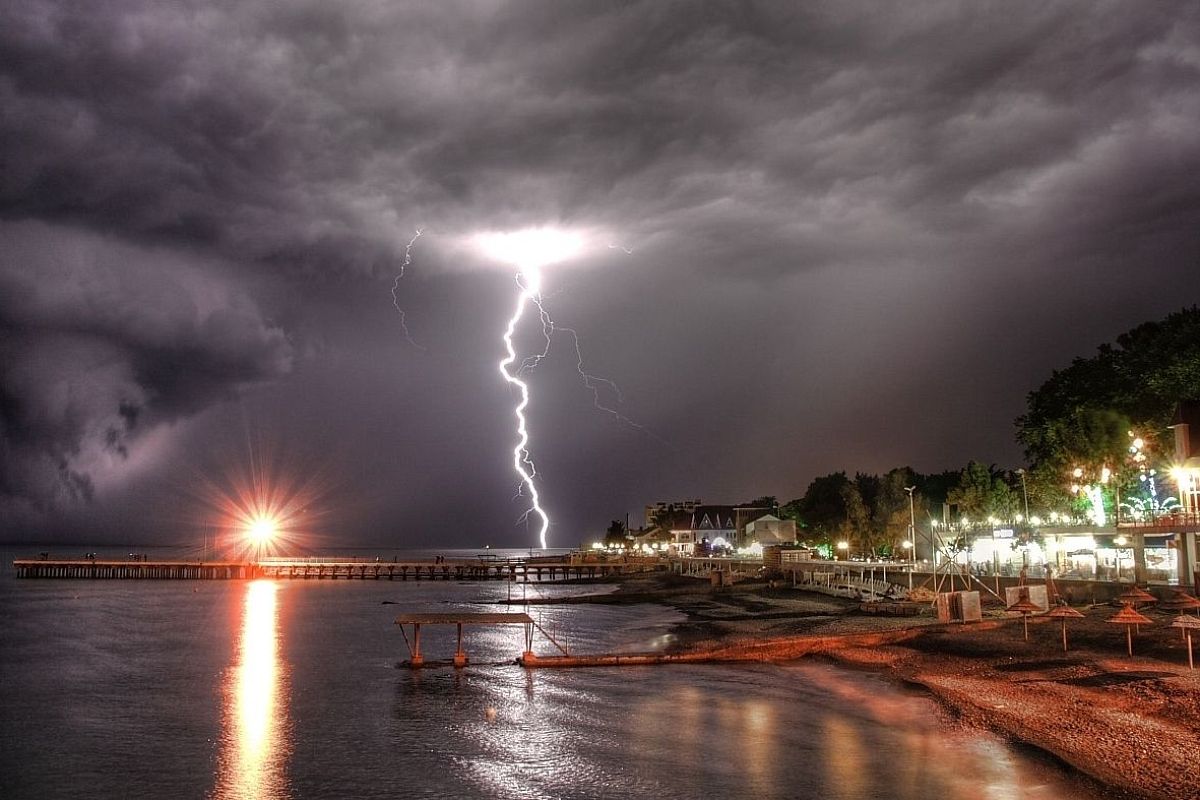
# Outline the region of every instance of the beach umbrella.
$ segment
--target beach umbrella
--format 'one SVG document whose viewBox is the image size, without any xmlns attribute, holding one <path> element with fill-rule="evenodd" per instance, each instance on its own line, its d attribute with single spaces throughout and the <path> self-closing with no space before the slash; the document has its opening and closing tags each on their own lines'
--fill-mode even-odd
<svg viewBox="0 0 1200 800">
<path fill-rule="evenodd" d="M 1082 613 L 1069 606 L 1058 606 L 1049 612 L 1048 617 L 1059 618 L 1062 620 L 1062 637 L 1064 653 L 1068 650 L 1067 641 L 1067 618 L 1084 618 Z"/>
<path fill-rule="evenodd" d="M 1132 630 L 1134 625 L 1145 624 L 1150 624 L 1151 620 L 1138 612 L 1130 604 L 1124 604 L 1121 610 L 1115 615 L 1106 621 L 1110 623 L 1127 625 L 1127 644 L 1129 656 L 1132 656 Z"/>
<path fill-rule="evenodd" d="M 1006 608 L 1007 611 L 1020 613 L 1023 619 L 1025 640 L 1028 641 L 1028 618 L 1030 614 L 1040 611 L 1041 607 L 1029 600 L 1028 597 L 1024 597 Z"/>
<path fill-rule="evenodd" d="M 1142 604 L 1158 603 L 1158 601 L 1156 597 L 1135 584 L 1116 598 L 1121 602 L 1136 608 Z M 1134 631 L 1140 633 L 1140 629 L 1136 625 Z"/>
<path fill-rule="evenodd" d="M 1123 603 L 1136 607 L 1141 604 L 1154 603 L 1158 602 L 1157 598 L 1135 584 L 1118 596 L 1118 600 Z"/>
<path fill-rule="evenodd" d="M 1200 608 L 1200 600 L 1187 593 L 1186 591 L 1176 589 L 1172 590 L 1173 596 L 1169 599 L 1160 602 L 1158 607 L 1163 609 L 1181 612 L 1188 610 Z"/>
<path fill-rule="evenodd" d="M 1192 646 L 1192 631 L 1200 627 L 1200 618 L 1195 617 L 1184 614 L 1180 614 L 1171 624 L 1174 627 L 1180 627 L 1187 641 L 1188 651 L 1189 668 L 1194 669 L 1193 653 Z"/>
<path fill-rule="evenodd" d="M 1173 612 L 1179 614 L 1183 614 L 1188 610 L 1194 610 L 1200 607 L 1200 600 L 1182 590 L 1173 590 L 1173 598 L 1160 602 L 1158 608 L 1166 612 Z M 1181 629 L 1181 637 L 1186 638 L 1187 632 L 1186 627 L 1180 625 Z"/>
</svg>

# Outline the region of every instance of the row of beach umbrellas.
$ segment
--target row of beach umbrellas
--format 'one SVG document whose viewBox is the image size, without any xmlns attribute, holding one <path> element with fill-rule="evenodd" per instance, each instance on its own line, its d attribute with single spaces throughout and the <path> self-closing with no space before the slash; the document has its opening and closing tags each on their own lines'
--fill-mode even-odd
<svg viewBox="0 0 1200 800">
<path fill-rule="evenodd" d="M 1189 668 L 1194 669 L 1192 645 L 1192 631 L 1200 627 L 1200 618 L 1188 615 L 1186 611 L 1200 608 L 1200 600 L 1181 590 L 1174 590 L 1172 598 L 1160 602 L 1155 596 L 1135 585 L 1121 594 L 1117 599 L 1123 604 L 1120 610 L 1105 622 L 1126 625 L 1128 654 L 1132 657 L 1132 639 L 1134 629 L 1141 625 L 1152 625 L 1152 620 L 1139 612 L 1136 607 L 1143 604 L 1158 603 L 1158 607 L 1178 614 L 1171 623 L 1172 627 L 1180 628 L 1182 636 L 1187 640 Z M 1083 618 L 1083 614 L 1069 606 L 1057 606 L 1047 613 L 1047 617 L 1062 619 L 1062 639 L 1064 652 L 1068 650 L 1067 629 L 1067 620 L 1071 618 Z M 1028 619 L 1031 614 L 1041 611 L 1041 607 L 1034 603 L 1026 596 L 1022 596 L 1018 601 L 1007 607 L 1007 611 L 1021 613 L 1023 620 L 1025 638 L 1028 642 Z"/>
</svg>

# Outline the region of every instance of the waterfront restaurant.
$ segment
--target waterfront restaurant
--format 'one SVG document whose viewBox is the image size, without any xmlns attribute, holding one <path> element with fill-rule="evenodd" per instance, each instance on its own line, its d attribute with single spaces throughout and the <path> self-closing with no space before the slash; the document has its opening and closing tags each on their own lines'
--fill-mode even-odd
<svg viewBox="0 0 1200 800">
<path fill-rule="evenodd" d="M 956 554 L 955 561 L 979 575 L 1017 576 L 1024 569 L 1028 577 L 1044 577 L 1048 568 L 1055 577 L 1084 580 L 1149 582 L 1163 584 L 1187 584 L 1192 582 L 1190 563 L 1182 554 L 1181 542 L 1185 541 L 1184 534 L 1159 528 L 1144 531 L 1124 526 L 1079 526 L 1058 525 L 1039 527 L 1033 536 L 1020 537 L 1013 527 L 1000 526 L 978 529 L 966 540 L 967 548 Z"/>
</svg>

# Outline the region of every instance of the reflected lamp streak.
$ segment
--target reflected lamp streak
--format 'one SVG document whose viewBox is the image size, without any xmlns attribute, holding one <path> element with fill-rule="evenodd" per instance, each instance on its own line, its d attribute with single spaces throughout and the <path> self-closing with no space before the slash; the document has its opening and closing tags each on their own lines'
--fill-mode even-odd
<svg viewBox="0 0 1200 800">
<path fill-rule="evenodd" d="M 229 798 L 275 798 L 284 795 L 282 768 L 286 743 L 281 738 L 281 721 L 277 718 L 280 677 L 277 631 L 277 585 L 258 579 L 247 586 L 239 644 L 239 662 L 234 671 L 226 717 L 230 732 L 225 739 L 222 773 L 214 796 L 222 800 Z"/>
</svg>

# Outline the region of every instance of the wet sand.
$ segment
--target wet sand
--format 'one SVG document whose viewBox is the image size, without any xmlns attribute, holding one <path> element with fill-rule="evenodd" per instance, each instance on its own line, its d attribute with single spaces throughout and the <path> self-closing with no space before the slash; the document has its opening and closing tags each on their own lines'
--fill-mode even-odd
<svg viewBox="0 0 1200 800">
<path fill-rule="evenodd" d="M 1061 621 L 1043 617 L 1030 618 L 1028 642 L 1020 618 L 1006 617 L 998 606 L 986 609 L 983 623 L 939 624 L 930 612 L 918 617 L 885 617 L 861 613 L 856 602 L 788 588 L 772 588 L 764 584 L 740 584 L 719 593 L 693 578 L 660 575 L 627 579 L 613 594 L 575 599 L 571 602 L 660 602 L 688 615 L 672 632 L 671 651 L 712 653 L 764 660 L 784 660 L 806 655 L 830 659 L 844 665 L 881 671 L 907 684 L 924 687 L 964 724 L 990 730 L 1016 742 L 1042 750 L 1112 788 L 1114 797 L 1160 800 L 1200 800 L 1200 673 L 1188 670 L 1186 647 L 1179 630 L 1168 626 L 1174 615 L 1143 610 L 1154 622 L 1134 636 L 1134 657 L 1126 655 L 1125 627 L 1104 622 L 1118 610 L 1112 606 L 1078 607 L 1086 618 L 1068 620 L 1069 652 L 1062 652 Z"/>
</svg>

